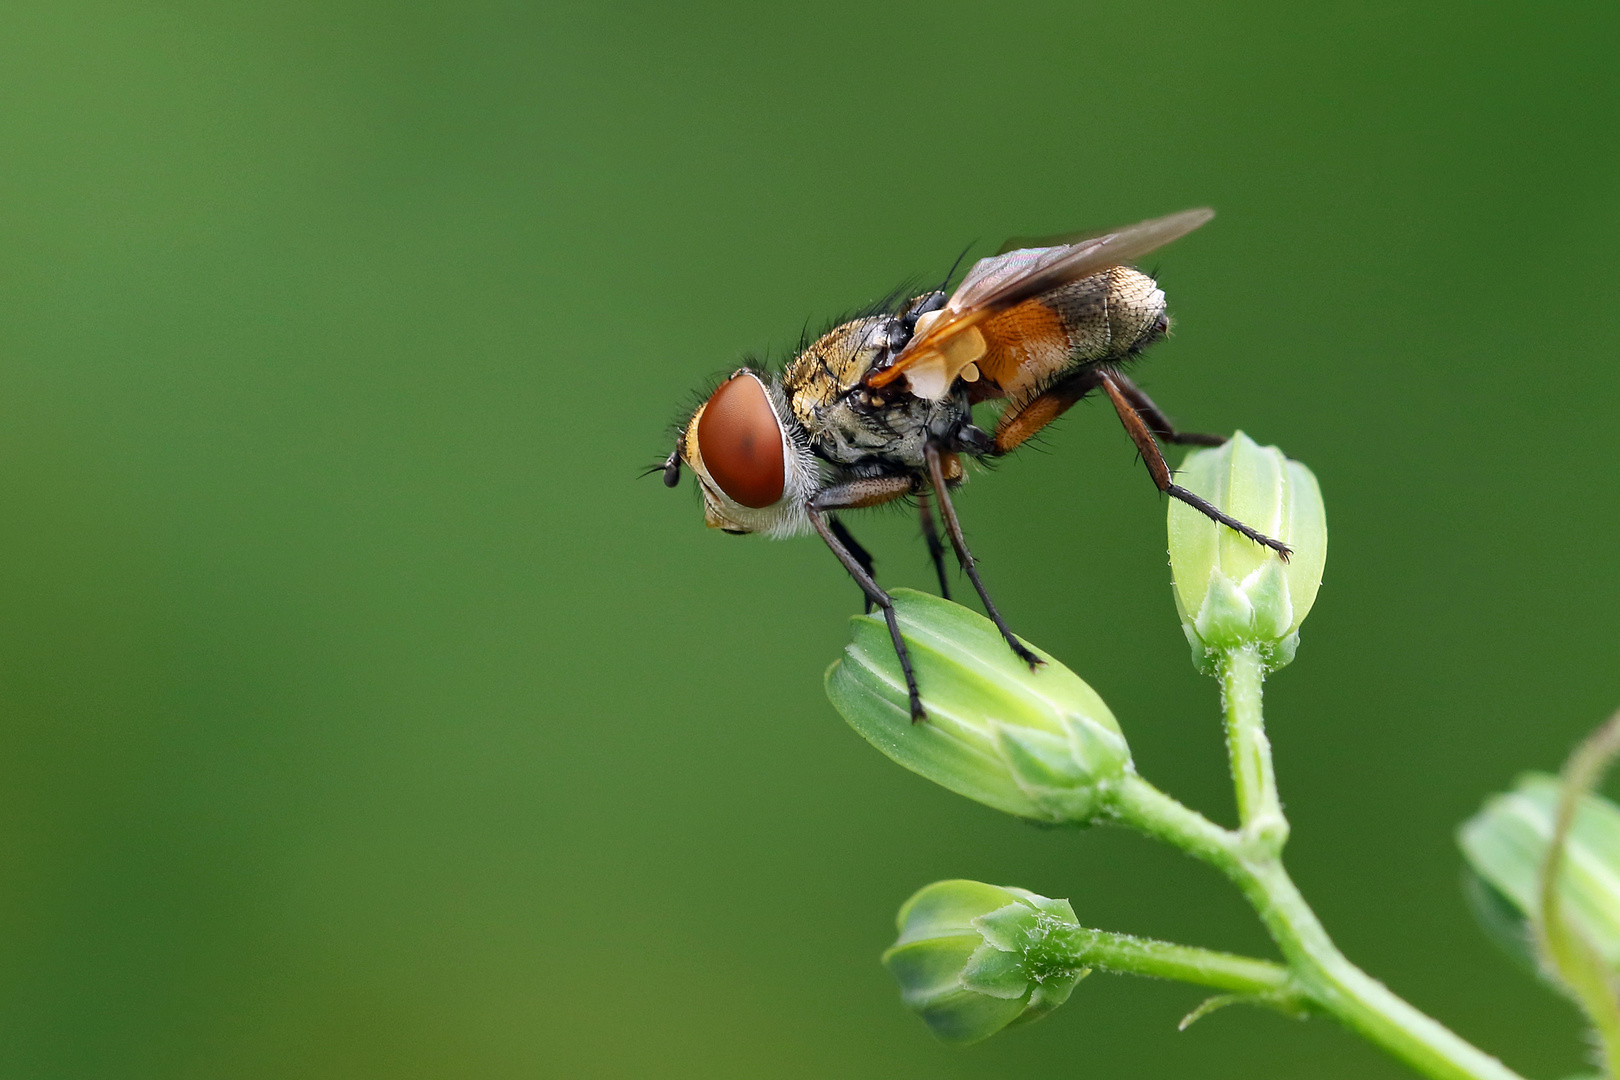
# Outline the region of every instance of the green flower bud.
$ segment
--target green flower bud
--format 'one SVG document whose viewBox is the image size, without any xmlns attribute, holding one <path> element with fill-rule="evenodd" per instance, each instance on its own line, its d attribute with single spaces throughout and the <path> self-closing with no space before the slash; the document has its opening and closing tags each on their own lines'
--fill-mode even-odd
<svg viewBox="0 0 1620 1080">
<path fill-rule="evenodd" d="M 1175 499 L 1168 506 L 1168 535 L 1176 606 L 1197 667 L 1212 674 L 1218 653 L 1235 648 L 1256 647 L 1271 670 L 1293 660 L 1299 627 L 1316 599 L 1324 567 L 1327 538 L 1324 508 L 1317 480 L 1306 466 L 1286 458 L 1277 447 L 1261 447 L 1239 431 L 1223 446 L 1196 450 L 1189 454 L 1177 477 L 1181 484 L 1233 517 L 1294 549 L 1289 561 Z"/>
<path fill-rule="evenodd" d="M 897 919 L 899 938 L 881 960 L 899 982 L 904 1003 L 919 1014 L 940 1040 L 960 1045 L 979 1041 L 1010 1025 L 1035 1020 L 1063 1003 L 1087 969 L 1079 968 L 1058 949 L 1045 947 L 1054 930 L 1079 927 L 1068 900 L 1046 898 L 1022 889 L 994 886 L 967 880 L 947 880 L 928 885 L 903 904 Z"/>
<path fill-rule="evenodd" d="M 1528 922 L 1539 914 L 1541 875 L 1563 785 L 1555 776 L 1532 773 L 1519 777 L 1513 791 L 1491 797 L 1481 811 L 1459 828 L 1458 842 L 1472 870 Z M 1599 795 L 1587 794 L 1581 798 L 1568 835 L 1566 855 L 1559 883 L 1564 917 L 1613 972 L 1620 973 L 1620 807 Z"/>
<path fill-rule="evenodd" d="M 1516 904 L 1469 867 L 1463 872 L 1461 885 L 1465 900 L 1479 927 L 1492 942 L 1521 969 L 1533 975 L 1542 975 L 1533 929 L 1527 916 Z"/>
<path fill-rule="evenodd" d="M 853 618 L 853 641 L 826 674 L 828 698 L 856 731 L 896 762 L 957 793 L 1014 815 L 1050 823 L 1087 823 L 1100 813 L 1113 783 L 1130 769 L 1130 752 L 1113 714 L 1081 678 L 1037 649 L 1045 664 L 1033 672 L 1012 653 L 991 621 L 944 599 L 909 590 L 894 592 L 896 614 L 911 657 L 927 720 L 913 725 L 909 716 L 905 679 L 881 613 Z"/>
</svg>

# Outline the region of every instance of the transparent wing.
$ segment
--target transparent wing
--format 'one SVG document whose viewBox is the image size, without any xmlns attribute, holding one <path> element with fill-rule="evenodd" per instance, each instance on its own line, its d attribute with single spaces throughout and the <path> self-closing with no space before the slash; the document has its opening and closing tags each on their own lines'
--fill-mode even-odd
<svg viewBox="0 0 1620 1080">
<path fill-rule="evenodd" d="M 976 263 L 947 304 L 947 311 L 965 311 L 984 306 L 1006 307 L 1105 268 L 1133 261 L 1209 222 L 1215 213 L 1207 208 L 1198 208 L 1124 227 L 1115 231 L 1054 247 L 1017 249 Z"/>
<path fill-rule="evenodd" d="M 872 387 L 884 387 L 906 373 L 928 365 L 930 372 L 920 388 L 912 377 L 913 391 L 930 398 L 944 395 L 939 379 L 954 380 L 957 362 L 965 363 L 972 348 L 953 348 L 953 340 L 995 313 L 1068 283 L 1110 267 L 1135 260 L 1201 226 L 1215 215 L 1209 208 L 1196 208 L 1054 247 L 1017 249 L 976 262 L 943 309 L 928 323 L 919 323 L 918 332 L 890 366 L 873 373 L 867 380 Z M 940 372 L 931 371 L 943 362 Z"/>
</svg>

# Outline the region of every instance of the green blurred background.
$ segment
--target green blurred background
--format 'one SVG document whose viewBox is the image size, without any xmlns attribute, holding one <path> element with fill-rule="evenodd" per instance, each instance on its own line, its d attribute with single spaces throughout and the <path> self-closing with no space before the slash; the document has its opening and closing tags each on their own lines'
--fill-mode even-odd
<svg viewBox="0 0 1620 1080">
<path fill-rule="evenodd" d="M 967 242 L 1125 221 L 1209 203 L 1221 216 L 1156 259 L 1179 326 L 1138 374 L 1171 415 L 1194 429 L 1244 429 L 1310 463 L 1327 493 L 1333 549 L 1297 664 L 1273 680 L 1270 707 L 1297 878 L 1350 957 L 1526 1074 L 1558 1077 L 1581 1065 L 1573 1013 L 1487 945 L 1461 903 L 1452 828 L 1523 767 L 1548 767 L 1620 700 L 1616 346 L 1620 341 L 1620 15 L 1614 5 L 1134 4 L 720 6 L 26 0 L 0 9 L 0 1071 L 5 1077 L 974 1077 L 1400 1077 L 1404 1072 L 1333 1026 L 1229 1009 L 1176 1034 L 1195 990 L 1095 976 L 1052 1019 L 963 1052 L 935 1045 L 877 964 L 899 902 L 928 880 L 963 875 L 1069 897 L 1087 924 L 1270 955 L 1260 930 L 1229 887 L 1181 856 L 1119 831 L 1042 832 L 958 799 L 891 765 L 844 727 L 819 690 L 859 597 L 818 544 L 729 538 L 703 528 L 695 496 L 635 475 L 668 451 L 665 426 L 703 380 L 911 277 L 941 276 Z M 1108 410 L 1088 406 L 959 500 L 996 597 L 1022 633 L 1073 665 L 1112 703 L 1149 778 L 1223 820 L 1232 814 L 1212 684 L 1194 674 L 1170 603 L 1161 501 Z M 909 516 L 874 514 L 856 526 L 890 584 L 931 583 Z"/>
</svg>

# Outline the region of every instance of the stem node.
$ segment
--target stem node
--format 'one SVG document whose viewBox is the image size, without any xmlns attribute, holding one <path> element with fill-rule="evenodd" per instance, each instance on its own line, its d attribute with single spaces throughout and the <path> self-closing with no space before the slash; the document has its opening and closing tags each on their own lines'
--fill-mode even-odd
<svg viewBox="0 0 1620 1080">
<path fill-rule="evenodd" d="M 1239 833 L 1245 857 L 1253 862 L 1280 858 L 1290 834 L 1290 825 L 1280 812 L 1260 812 L 1244 823 Z"/>
</svg>

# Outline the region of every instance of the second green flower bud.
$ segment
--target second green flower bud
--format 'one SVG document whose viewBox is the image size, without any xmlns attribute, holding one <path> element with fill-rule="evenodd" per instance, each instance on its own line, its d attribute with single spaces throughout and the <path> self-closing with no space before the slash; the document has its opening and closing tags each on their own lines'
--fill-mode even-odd
<svg viewBox="0 0 1620 1080">
<path fill-rule="evenodd" d="M 828 696 L 852 727 L 893 760 L 951 790 L 1013 815 L 1051 823 L 1088 823 L 1101 812 L 1112 784 L 1130 770 L 1129 748 L 1110 710 L 1090 687 L 1070 670 L 1036 650 L 1046 663 L 1033 672 L 1010 650 L 991 621 L 951 602 L 907 589 L 893 593 L 899 626 L 911 656 L 927 719 L 914 725 L 909 716 L 905 680 L 881 614 L 853 618 L 853 640 L 825 677 Z"/>
<path fill-rule="evenodd" d="M 1180 483 L 1229 515 L 1288 545 L 1293 553 L 1286 563 L 1277 553 L 1212 520 L 1186 504 L 1172 499 L 1168 512 L 1168 536 L 1177 611 L 1199 668 L 1212 673 L 1219 653 L 1236 648 L 1258 648 L 1268 668 L 1278 668 L 1293 659 L 1299 627 L 1316 599 L 1324 568 L 1327 537 L 1324 506 L 1316 478 L 1304 464 L 1287 459 L 1277 447 L 1261 447 L 1240 431 L 1222 446 L 1191 452 L 1176 477 Z"/>
</svg>

